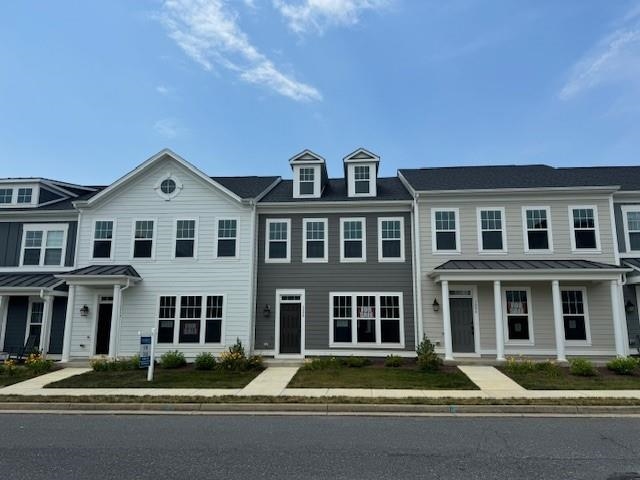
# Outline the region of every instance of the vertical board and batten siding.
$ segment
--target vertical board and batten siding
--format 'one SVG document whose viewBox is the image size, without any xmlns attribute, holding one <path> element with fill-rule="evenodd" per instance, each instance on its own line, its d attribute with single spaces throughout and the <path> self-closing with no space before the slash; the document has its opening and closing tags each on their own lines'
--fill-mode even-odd
<svg viewBox="0 0 640 480">
<path fill-rule="evenodd" d="M 424 334 L 444 349 L 444 338 L 442 311 L 434 312 L 432 306 L 434 299 L 441 301 L 441 287 L 429 277 L 436 267 L 449 260 L 462 259 L 500 260 L 529 259 L 585 259 L 614 265 L 616 261 L 608 195 L 581 195 L 569 194 L 523 195 L 509 194 L 501 198 L 489 194 L 485 196 L 462 196 L 446 195 L 420 198 L 420 250 Z M 561 282 L 561 286 L 586 286 L 591 331 L 592 347 L 574 347 L 582 351 L 588 349 L 614 351 L 613 325 L 608 282 Z M 555 351 L 555 340 L 550 282 L 508 282 L 504 279 L 501 286 L 514 285 L 531 288 L 535 345 L 531 346 L 505 346 L 505 352 L 509 353 L 542 350 Z M 571 249 L 569 205 L 593 205 L 597 206 L 601 253 L 573 253 Z M 553 253 L 525 253 L 522 206 L 533 207 L 550 207 Z M 477 208 L 503 207 L 505 211 L 505 223 L 507 242 L 507 253 L 493 254 L 479 252 L 477 212 Z M 460 254 L 434 254 L 432 250 L 431 209 L 459 208 Z M 451 290 L 457 285 L 478 285 L 477 303 L 480 329 L 480 353 L 495 354 L 495 324 L 493 298 L 493 282 L 460 282 L 450 282 Z M 566 347 L 569 354 L 573 347 Z"/>
<path fill-rule="evenodd" d="M 3 351 L 8 352 L 23 347 L 25 343 L 25 338 L 27 322 L 27 317 L 29 305 L 29 296 L 11 296 L 9 299 L 6 317 L 5 334 Z"/>
<path fill-rule="evenodd" d="M 342 213 L 293 213 L 288 215 L 259 213 L 258 258 L 255 347 L 260 350 L 274 350 L 275 342 L 276 289 L 305 289 L 305 350 L 329 350 L 330 314 L 329 310 L 330 292 L 401 292 L 403 296 L 405 350 L 410 351 L 415 349 L 411 235 L 411 215 L 407 212 L 396 212 L 374 213 L 349 210 Z M 404 232 L 405 262 L 378 262 L 378 217 L 404 217 Z M 340 218 L 364 217 L 366 221 L 366 263 L 340 263 Z M 266 219 L 291 218 L 291 263 L 265 263 L 265 231 Z M 328 263 L 302 263 L 303 218 L 328 218 Z M 338 354 L 342 350 L 360 350 L 373 352 L 376 348 L 350 346 L 331 349 Z M 271 305 L 271 315 L 267 318 L 262 314 L 266 304 Z M 378 347 L 383 350 L 388 347 Z"/>
<path fill-rule="evenodd" d="M 626 242 L 624 228 L 624 221 L 622 211 L 622 207 L 627 206 L 637 206 L 640 211 L 640 199 L 635 201 L 616 201 L 614 204 L 614 212 L 615 218 L 619 252 L 622 253 L 626 253 Z"/>
<path fill-rule="evenodd" d="M 74 267 L 77 226 L 77 221 L 63 221 L 51 219 L 28 222 L 0 222 L 0 267 L 18 267 L 20 263 L 23 227 L 31 223 L 40 224 L 67 224 L 68 226 L 64 267 Z M 38 266 L 22 267 L 31 271 L 38 271 Z"/>
<path fill-rule="evenodd" d="M 123 292 L 118 348 L 118 355 L 131 355 L 139 350 L 138 331 L 148 332 L 157 325 L 159 295 L 225 295 L 222 344 L 158 344 L 157 353 L 177 349 L 192 357 L 202 351 L 220 352 L 239 338 L 250 349 L 251 303 L 251 227 L 252 209 L 231 198 L 171 159 L 166 158 L 95 206 L 82 211 L 79 233 L 78 267 L 101 264 L 129 264 L 135 268 L 143 280 Z M 75 300 L 71 352 L 72 357 L 86 357 L 92 354 L 95 341 L 94 334 L 98 295 L 113 296 L 113 288 L 100 288 L 77 287 Z M 238 259 L 219 259 L 214 257 L 217 220 L 223 218 L 233 218 L 238 220 L 237 243 Z M 150 219 L 156 220 L 155 259 L 132 259 L 134 221 Z M 176 219 L 197 219 L 196 246 L 196 258 L 173 258 Z M 92 259 L 92 239 L 95 220 L 115 220 L 113 260 Z M 182 192 L 170 201 L 166 201 L 157 194 L 153 187 L 169 172 L 183 184 Z M 78 315 L 81 305 L 88 305 L 91 311 L 86 318 Z M 175 328 L 180 324 L 177 318 Z"/>
</svg>

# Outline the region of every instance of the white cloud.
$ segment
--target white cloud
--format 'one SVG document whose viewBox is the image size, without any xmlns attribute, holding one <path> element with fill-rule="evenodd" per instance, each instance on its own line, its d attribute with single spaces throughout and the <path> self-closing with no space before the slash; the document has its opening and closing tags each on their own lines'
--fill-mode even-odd
<svg viewBox="0 0 640 480">
<path fill-rule="evenodd" d="M 582 58 L 573 66 L 568 80 L 559 93 L 559 99 L 568 100 L 584 92 L 600 85 L 631 81 L 636 86 L 640 85 L 638 81 L 640 73 L 640 24 L 637 20 L 640 10 L 636 9 L 629 12 L 622 20 L 622 24 L 614 31 L 603 38 Z"/>
<path fill-rule="evenodd" d="M 164 118 L 166 119 L 161 119 L 155 122 L 153 126 L 154 130 L 160 135 L 168 139 L 172 139 L 178 136 L 181 129 L 178 124 L 174 119 L 168 118 Z"/>
<path fill-rule="evenodd" d="M 322 99 L 320 92 L 313 86 L 297 81 L 292 76 L 281 71 L 262 53 L 252 44 L 248 36 L 238 25 L 238 11 L 231 8 L 232 1 L 226 0 L 165 0 L 160 18 L 167 29 L 170 36 L 183 50 L 189 56 L 206 70 L 211 71 L 216 66 L 229 70 L 248 83 L 264 86 L 284 96 L 299 101 L 313 101 Z"/>
<path fill-rule="evenodd" d="M 170 91 L 171 90 L 167 87 L 163 85 L 159 85 L 157 86 L 156 87 L 156 92 L 162 95 L 168 95 Z"/>
<path fill-rule="evenodd" d="M 274 6 L 287 21 L 289 28 L 298 34 L 312 30 L 322 33 L 328 26 L 348 26 L 358 23 L 360 14 L 366 10 L 377 10 L 389 5 L 390 0 L 303 0 L 293 2 L 289 0 L 273 0 Z"/>
</svg>

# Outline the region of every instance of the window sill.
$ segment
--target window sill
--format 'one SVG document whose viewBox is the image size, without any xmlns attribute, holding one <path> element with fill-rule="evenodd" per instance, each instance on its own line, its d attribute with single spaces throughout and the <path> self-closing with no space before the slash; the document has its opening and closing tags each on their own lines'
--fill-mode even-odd
<svg viewBox="0 0 640 480">
<path fill-rule="evenodd" d="M 291 263 L 290 259 L 272 259 L 266 258 L 265 261 L 265 263 L 276 264 L 284 264 Z"/>
<path fill-rule="evenodd" d="M 432 250 L 432 254 L 435 255 L 457 255 L 461 254 L 461 251 L 459 250 Z"/>
<path fill-rule="evenodd" d="M 384 349 L 404 349 L 406 345 L 402 344 L 397 344 L 375 343 L 345 343 L 330 343 L 329 346 L 331 348 L 343 348 L 347 349 L 351 348 L 362 349 L 369 349 L 373 348 Z"/>
<path fill-rule="evenodd" d="M 530 249 L 524 251 L 525 255 L 530 255 L 528 254 L 535 255 L 547 255 L 552 254 L 555 252 L 551 249 Z"/>
<path fill-rule="evenodd" d="M 340 263 L 366 263 L 366 258 L 341 258 L 340 261 Z"/>
<path fill-rule="evenodd" d="M 307 259 L 303 258 L 302 261 L 302 263 L 307 263 L 312 264 L 317 263 L 315 264 L 324 263 L 328 263 L 328 258 L 317 258 Z"/>
<path fill-rule="evenodd" d="M 602 253 L 601 249 L 581 249 L 575 248 L 571 250 L 573 254 L 585 254 L 583 253 L 592 254 L 600 254 Z"/>
<path fill-rule="evenodd" d="M 516 346 L 523 347 L 521 346 L 526 346 L 530 347 L 535 346 L 535 344 L 533 340 L 524 340 L 520 341 L 516 340 L 505 340 L 504 342 L 504 346 L 507 347 Z"/>
<path fill-rule="evenodd" d="M 406 262 L 405 258 L 387 258 L 379 257 L 378 260 L 379 263 L 404 263 Z"/>
<path fill-rule="evenodd" d="M 480 255 L 507 255 L 509 251 L 503 250 L 479 250 L 476 252 Z"/>
<path fill-rule="evenodd" d="M 592 345 L 591 341 L 586 340 L 565 340 L 564 344 L 566 348 L 567 347 L 591 347 Z"/>
</svg>

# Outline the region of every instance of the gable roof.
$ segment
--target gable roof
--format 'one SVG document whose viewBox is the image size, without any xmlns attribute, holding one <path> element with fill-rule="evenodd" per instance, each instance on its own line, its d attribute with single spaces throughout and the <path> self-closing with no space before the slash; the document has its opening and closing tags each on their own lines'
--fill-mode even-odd
<svg viewBox="0 0 640 480">
<path fill-rule="evenodd" d="M 301 152 L 293 156 L 289 161 L 290 164 L 297 163 L 307 163 L 311 162 L 326 163 L 323 157 L 308 149 L 306 149 Z"/>
<path fill-rule="evenodd" d="M 243 199 L 251 199 L 259 197 L 264 192 L 277 182 L 281 178 L 278 176 L 242 176 L 240 177 L 210 177 L 215 181 L 234 193 Z"/>
</svg>

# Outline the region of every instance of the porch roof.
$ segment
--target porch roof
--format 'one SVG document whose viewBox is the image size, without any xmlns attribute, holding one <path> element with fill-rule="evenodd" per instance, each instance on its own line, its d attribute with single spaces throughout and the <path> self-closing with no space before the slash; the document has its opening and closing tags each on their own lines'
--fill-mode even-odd
<svg viewBox="0 0 640 480">
<path fill-rule="evenodd" d="M 511 260 L 461 260 L 450 260 L 436 267 L 430 276 L 437 281 L 451 279 L 464 280 L 598 280 L 617 279 L 623 273 L 630 272 L 631 268 L 587 260 L 579 259 L 551 259 L 547 260 L 539 259 Z"/>
<path fill-rule="evenodd" d="M 65 281 L 70 285 L 110 285 L 127 284 L 131 282 L 137 282 L 143 279 L 131 265 L 91 265 L 82 268 L 56 275 L 57 278 Z"/>
<path fill-rule="evenodd" d="M 4 272 L 0 274 L 0 293 L 4 291 L 9 292 L 13 292 L 41 290 L 52 290 L 64 283 L 64 281 L 56 277 L 56 272 Z"/>
</svg>

